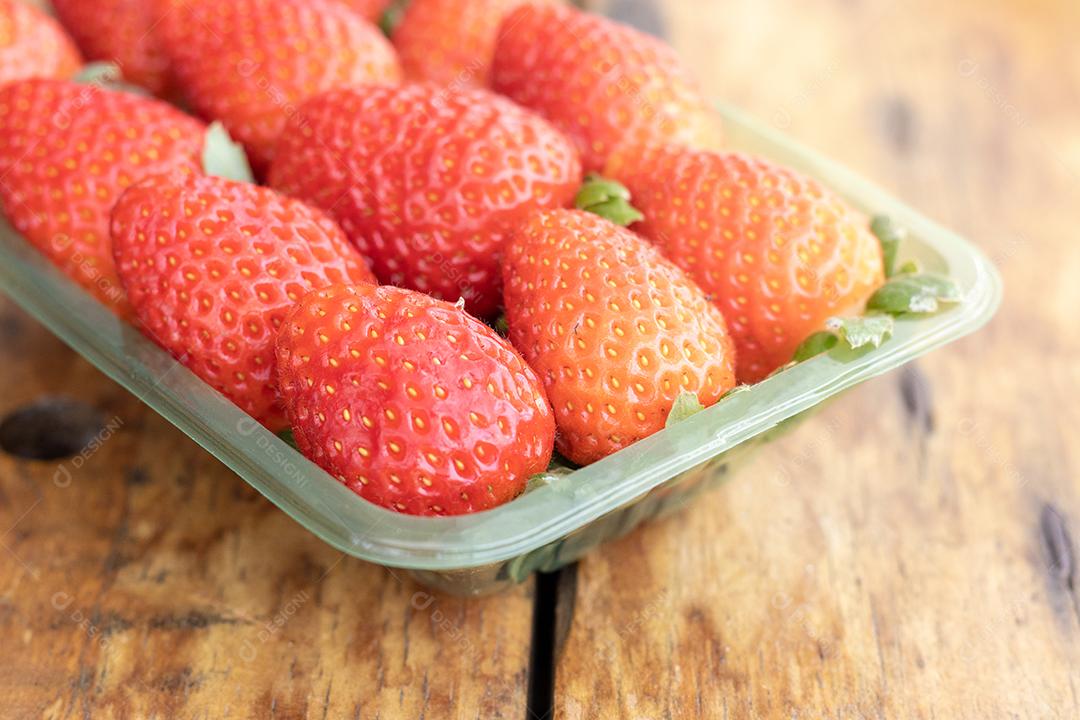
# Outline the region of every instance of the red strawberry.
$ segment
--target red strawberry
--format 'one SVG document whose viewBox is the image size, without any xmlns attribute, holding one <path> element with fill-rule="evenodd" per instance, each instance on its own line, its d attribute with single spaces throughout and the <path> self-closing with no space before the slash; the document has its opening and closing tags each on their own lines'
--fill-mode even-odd
<svg viewBox="0 0 1080 720">
<path fill-rule="evenodd" d="M 601 170 L 608 155 L 619 146 L 638 147 L 663 141 L 711 148 L 719 144 L 720 130 L 716 114 L 702 96 L 697 85 L 671 48 L 658 40 L 614 21 L 559 5 L 523 5 L 506 17 L 500 30 L 492 68 L 493 88 L 519 103 L 540 113 L 575 140 L 587 170 Z"/>
<path fill-rule="evenodd" d="M 683 390 L 695 394 L 704 407 L 713 404 L 734 385 L 735 353 L 722 315 L 689 278 L 640 237 L 597 216 L 580 211 L 560 210 L 532 214 L 507 246 L 504 270 L 506 315 L 511 340 L 542 378 L 555 412 L 559 430 L 558 449 L 579 465 L 595 461 L 663 428 L 675 400 Z"/>
<path fill-rule="evenodd" d="M 552 454 L 555 422 L 537 376 L 505 340 L 457 307 L 412 291 L 386 286 L 337 286 L 310 293 L 291 311 L 279 335 L 277 361 L 280 391 L 300 450 L 362 497 L 382 506 L 415 515 L 461 514 L 492 508 L 521 494 L 530 475 L 546 470 Z"/>
<path fill-rule="evenodd" d="M 202 123 L 161 102 L 130 94 L 58 80 L 30 80 L 10 84 L 0 89 L 0 200 L 10 223 L 66 273 L 116 311 L 125 314 L 128 307 L 114 270 L 109 241 L 109 211 L 124 189 L 148 175 L 182 167 L 197 168 L 205 130 Z"/>
<path fill-rule="evenodd" d="M 56 13 L 89 60 L 114 62 L 118 67 L 127 81 L 145 88 L 153 94 L 162 95 L 168 86 L 168 64 L 163 51 L 153 33 L 153 29 L 163 15 L 156 0 L 52 0 Z"/>
<path fill-rule="evenodd" d="M 125 192 L 112 213 L 112 238 L 116 267 L 136 314 L 147 334 L 209 383 L 266 426 L 276 430 L 286 423 L 272 382 L 275 334 L 289 308 L 310 290 L 339 282 L 374 282 L 363 261 L 335 224 L 321 212 L 262 187 L 191 173 L 176 173 L 149 179 Z"/>
<path fill-rule="evenodd" d="M 766 160 L 747 156 L 670 148 L 654 150 L 630 159 L 614 158 L 609 171 L 630 188 L 636 206 L 646 219 L 634 226 L 711 294 L 727 319 L 738 348 L 740 382 L 756 382 L 790 361 L 801 340 L 823 327 L 827 318 L 859 308 L 883 281 L 882 254 L 878 240 L 869 232 L 867 219 L 847 206 L 842 199 L 812 179 Z"/>
<path fill-rule="evenodd" d="M 411 0 L 400 23 L 393 32 L 393 43 L 399 54 L 406 75 L 413 80 L 425 80 L 458 88 L 471 86 L 484 87 L 489 84 L 489 74 L 499 27 L 503 18 L 524 0 Z"/>
<path fill-rule="evenodd" d="M 565 206 L 580 183 L 580 161 L 571 143 L 541 119 L 505 100 L 481 90 L 443 91 L 432 85 L 419 84 L 396 87 L 362 87 L 329 92 L 306 103 L 283 134 L 269 178 L 272 186 L 330 211 L 373 265 L 374 272 L 385 283 L 406 286 L 452 302 L 463 296 L 471 313 L 489 317 L 500 304 L 499 254 L 507 236 L 524 215 L 535 209 Z"/>
<path fill-rule="evenodd" d="M 79 54 L 72 41 L 56 21 L 38 9 L 30 6 L 21 0 L 0 0 L 0 85 L 22 79 L 34 77 L 68 79 L 80 69 L 82 63 Z"/>
<path fill-rule="evenodd" d="M 401 72 L 391 45 L 377 28 L 335 0 L 163 0 L 173 4 L 162 23 L 162 36 L 179 86 L 195 109 L 206 117 L 221 120 L 231 135 L 245 145 L 257 171 L 265 170 L 272 158 L 274 145 L 287 120 L 306 98 L 334 87 L 366 83 L 398 83 Z"/>
</svg>

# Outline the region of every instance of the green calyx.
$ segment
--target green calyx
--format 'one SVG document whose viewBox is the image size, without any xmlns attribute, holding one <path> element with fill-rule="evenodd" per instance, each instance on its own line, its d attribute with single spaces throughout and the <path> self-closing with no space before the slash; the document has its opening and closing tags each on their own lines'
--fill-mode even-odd
<svg viewBox="0 0 1080 720">
<path fill-rule="evenodd" d="M 797 348 L 792 359 L 792 363 L 799 363 L 828 352 L 838 347 L 849 350 L 857 350 L 861 348 L 878 347 L 893 333 L 895 323 L 892 315 L 880 313 L 873 313 L 862 316 L 830 318 L 826 323 L 826 330 L 816 332 L 807 337 Z"/>
<path fill-rule="evenodd" d="M 907 236 L 907 230 L 885 216 L 876 216 L 871 223 L 871 230 L 881 243 L 886 281 L 866 302 L 866 314 L 854 317 L 832 317 L 826 323 L 826 329 L 808 336 L 795 351 L 792 361 L 798 363 L 837 348 L 853 350 L 880 346 L 894 331 L 895 318 L 910 315 L 936 314 L 943 306 L 962 302 L 961 290 L 952 279 L 936 273 L 922 271 L 917 261 L 909 260 L 897 266 L 897 257 L 902 243 Z"/>
<path fill-rule="evenodd" d="M 234 141 L 220 122 L 213 122 L 205 133 L 202 157 L 203 170 L 206 174 L 244 183 L 254 183 L 254 176 L 245 152 L 242 146 Z"/>
<path fill-rule="evenodd" d="M 299 450 L 292 428 L 286 428 L 276 433 L 276 434 L 281 440 L 294 449 Z"/>
<path fill-rule="evenodd" d="M 570 475 L 579 467 L 564 457 L 556 450 L 553 454 L 552 458 L 547 469 L 543 472 L 535 474 L 528 479 L 525 492 L 528 492 L 537 488 L 553 484 Z"/>
<path fill-rule="evenodd" d="M 402 0 L 396 0 L 389 4 L 379 17 L 376 24 L 387 38 L 392 38 L 394 32 L 402 20 L 407 2 Z"/>
<path fill-rule="evenodd" d="M 148 92 L 143 88 L 124 81 L 120 67 L 112 62 L 99 61 L 86 64 L 74 77 L 73 81 L 80 84 L 91 85 L 109 90 L 144 96 L 149 96 Z"/>
<path fill-rule="evenodd" d="M 111 62 L 93 62 L 87 64 L 80 69 L 73 79 L 76 83 L 102 85 L 120 82 L 122 76 L 119 66 Z"/>
<path fill-rule="evenodd" d="M 836 331 L 849 347 L 854 350 L 866 346 L 879 347 L 883 341 L 892 334 L 895 324 L 892 316 L 885 314 L 870 314 L 864 316 L 848 318 L 832 318 L 826 324 L 829 329 Z"/>
<path fill-rule="evenodd" d="M 831 332 L 827 331 L 819 331 L 809 336 L 799 345 L 794 354 L 793 362 L 801 362 L 807 360 L 831 349 L 839 342 L 838 336 Z"/>
<path fill-rule="evenodd" d="M 697 395 L 688 391 L 683 390 L 676 398 L 665 423 L 665 427 L 669 427 L 698 413 L 705 409 Z"/>
<path fill-rule="evenodd" d="M 942 303 L 949 304 L 958 302 L 962 299 L 960 291 L 955 282 L 949 278 L 932 273 L 898 274 L 876 291 L 867 304 L 868 309 L 894 314 L 909 313 L 933 313 L 938 311 Z"/>
<path fill-rule="evenodd" d="M 897 257 L 901 244 L 907 237 L 907 230 L 897 224 L 888 216 L 880 215 L 873 218 L 870 229 L 881 243 L 886 281 L 871 297 L 867 304 L 867 310 L 896 315 L 911 313 L 923 314 L 937 312 L 942 304 L 956 303 L 962 299 L 960 290 L 951 278 L 929 272 L 922 272 L 917 261 L 909 260 L 897 267 Z"/>
<path fill-rule="evenodd" d="M 878 239 L 881 245 L 883 255 L 884 273 L 886 277 L 890 277 L 894 274 L 894 270 L 897 253 L 900 245 L 906 236 L 906 230 L 895 223 L 890 217 L 883 215 L 873 217 L 870 230 Z"/>
<path fill-rule="evenodd" d="M 630 203 L 631 194 L 624 185 L 591 172 L 585 179 L 575 198 L 575 207 L 602 217 L 618 225 L 625 227 L 644 219 L 644 215 Z"/>
<path fill-rule="evenodd" d="M 508 337 L 509 331 L 508 321 L 504 312 L 498 316 L 498 317 L 492 324 L 493 329 L 502 337 Z"/>
</svg>

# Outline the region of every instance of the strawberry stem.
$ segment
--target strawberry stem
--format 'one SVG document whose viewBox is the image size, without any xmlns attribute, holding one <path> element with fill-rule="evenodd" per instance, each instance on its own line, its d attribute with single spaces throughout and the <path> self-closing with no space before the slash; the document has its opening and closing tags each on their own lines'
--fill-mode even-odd
<svg viewBox="0 0 1080 720">
<path fill-rule="evenodd" d="M 644 215 L 630 203 L 631 194 L 624 185 L 591 172 L 585 179 L 575 198 L 575 207 L 593 213 L 624 227 L 644 219 Z"/>
</svg>

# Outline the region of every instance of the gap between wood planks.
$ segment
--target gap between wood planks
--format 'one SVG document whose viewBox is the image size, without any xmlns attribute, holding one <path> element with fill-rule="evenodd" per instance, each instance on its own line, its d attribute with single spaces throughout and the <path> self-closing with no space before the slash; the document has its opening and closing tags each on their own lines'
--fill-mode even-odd
<svg viewBox="0 0 1080 720">
<path fill-rule="evenodd" d="M 548 720 L 553 717 L 556 668 L 560 652 L 572 623 L 576 593 L 578 563 L 576 562 L 552 573 L 538 573 L 535 582 L 535 594 L 525 718 L 529 720 Z"/>
</svg>

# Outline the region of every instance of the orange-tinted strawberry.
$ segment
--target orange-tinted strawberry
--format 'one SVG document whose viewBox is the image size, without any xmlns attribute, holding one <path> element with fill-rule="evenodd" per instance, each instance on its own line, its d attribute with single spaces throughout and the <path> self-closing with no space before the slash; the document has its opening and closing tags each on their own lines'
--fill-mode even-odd
<svg viewBox="0 0 1080 720">
<path fill-rule="evenodd" d="M 358 494 L 375 503 L 405 513 L 423 515 L 460 514 L 492 508 L 521 494 L 530 475 L 546 470 L 552 454 L 555 423 L 536 374 L 504 339 L 457 307 L 408 290 L 386 286 L 337 286 L 310 293 L 292 310 L 279 334 L 277 361 L 280 391 L 300 450 Z"/>
<path fill-rule="evenodd" d="M 145 88 L 155 95 L 162 95 L 168 87 L 168 63 L 153 30 L 164 14 L 157 0 L 51 0 L 57 14 L 88 60 L 113 62 L 119 67 L 125 80 Z"/>
<path fill-rule="evenodd" d="M 564 455 L 578 464 L 591 463 L 663 428 L 674 402 L 683 391 L 694 393 L 704 407 L 713 404 L 735 384 L 735 353 L 721 313 L 683 272 L 664 258 L 655 247 L 633 233 L 595 215 L 579 211 L 559 210 L 532 214 L 507 245 L 504 269 L 506 314 L 510 339 L 540 376 L 553 406 L 559 430 L 557 446 Z"/>
<path fill-rule="evenodd" d="M 272 186 L 331 212 L 371 263 L 381 282 L 409 287 L 452 302 L 463 296 L 471 313 L 488 317 L 499 307 L 500 255 L 504 242 L 521 218 L 534 209 L 564 206 L 571 200 L 580 182 L 580 163 L 573 145 L 545 121 L 498 96 L 475 88 L 450 93 L 428 84 L 343 89 L 324 94 L 306 103 L 283 134 L 269 179 Z"/>
<path fill-rule="evenodd" d="M 0 0 L 0 85 L 25 78 L 55 78 L 66 79 L 72 77 L 83 64 L 74 43 L 55 20 L 22 0 Z"/>
<path fill-rule="evenodd" d="M 161 23 L 161 33 L 179 87 L 197 112 L 208 118 L 220 120 L 233 137 L 244 144 L 257 172 L 266 169 L 272 157 L 274 145 L 286 122 L 306 98 L 335 87 L 367 83 L 398 83 L 402 74 L 393 49 L 380 30 L 335 0 L 165 0 L 174 6 Z"/>
<path fill-rule="evenodd" d="M 429 81 L 453 87 L 487 86 L 499 27 L 503 18 L 524 0 L 411 0 L 400 23 L 393 32 L 393 43 L 399 54 L 406 76 L 414 80 Z"/>
<path fill-rule="evenodd" d="M 614 21 L 559 5 L 530 5 L 521 6 L 506 17 L 499 32 L 492 69 L 493 88 L 543 115 L 577 143 L 587 170 L 601 170 L 608 155 L 620 146 L 634 148 L 666 142 L 713 148 L 720 143 L 719 119 L 671 48 L 658 40 Z"/>
<path fill-rule="evenodd" d="M 362 259 L 335 224 L 321 212 L 265 188 L 197 174 L 180 172 L 148 179 L 124 192 L 112 214 L 112 241 L 117 270 L 144 331 L 207 382 L 269 428 L 277 430 L 285 424 L 283 412 L 277 401 L 273 372 L 275 335 L 289 308 L 310 290 L 335 283 L 374 281 Z"/>
<path fill-rule="evenodd" d="M 202 123 L 161 102 L 139 96 L 66 81 L 37 79 L 12 83 L 0 89 L 0 199 L 9 222 L 55 264 L 104 303 L 123 315 L 127 311 L 122 288 L 115 275 L 109 241 L 109 212 L 124 189 L 148 175 L 183 167 L 198 167 L 205 129 Z"/>
<path fill-rule="evenodd" d="M 667 256 L 691 275 L 723 311 L 737 344 L 740 382 L 756 382 L 789 361 L 802 339 L 822 328 L 829 317 L 858 309 L 884 280 L 880 243 L 869 231 L 867 220 L 817 181 L 763 159 L 741 155 L 670 148 L 653 150 L 629 159 L 614 158 L 608 170 L 631 190 L 634 204 L 646 218 L 632 227 L 656 243 Z"/>
</svg>

